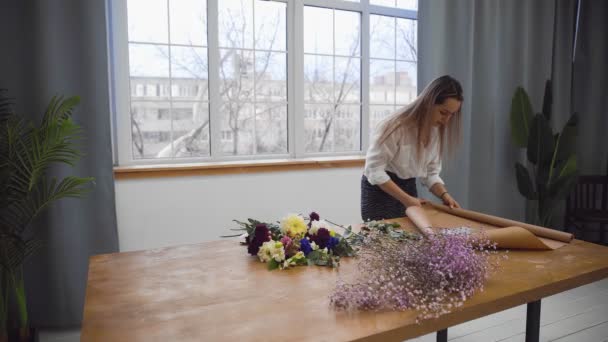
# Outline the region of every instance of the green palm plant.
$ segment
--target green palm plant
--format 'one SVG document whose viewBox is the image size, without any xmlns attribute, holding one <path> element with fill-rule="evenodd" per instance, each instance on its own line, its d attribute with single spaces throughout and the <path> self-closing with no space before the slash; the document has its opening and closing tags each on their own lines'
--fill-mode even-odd
<svg viewBox="0 0 608 342">
<path fill-rule="evenodd" d="M 555 209 L 559 201 L 563 201 L 572 190 L 576 183 L 578 176 L 576 152 L 576 142 L 578 117 L 576 113 L 572 114 L 561 132 L 553 133 L 550 123 L 552 108 L 552 82 L 548 80 L 545 86 L 542 113 L 534 114 L 528 95 L 523 88 L 518 87 L 512 99 L 510 118 L 513 141 L 519 148 L 526 148 L 527 160 L 527 165 L 517 162 L 515 166 L 516 176 L 519 191 L 527 199 L 537 204 L 535 217 L 530 220 L 534 223 L 549 227 Z"/>
<path fill-rule="evenodd" d="M 13 109 L 12 100 L 6 96 L 6 91 L 0 91 L 0 330 L 0 340 L 8 335 L 8 320 L 11 309 L 10 303 L 14 303 L 13 307 L 21 336 L 28 333 L 28 319 L 25 286 L 23 279 L 23 264 L 26 259 L 37 251 L 42 243 L 31 224 L 35 218 L 55 201 L 68 197 L 80 197 L 88 191 L 93 178 L 85 178 L 70 176 L 60 179 L 47 177 L 46 172 L 52 164 L 66 164 L 72 166 L 83 156 L 75 144 L 82 138 L 82 129 L 72 120 L 72 110 L 79 102 L 79 97 L 52 97 L 40 124 L 36 125 L 18 116 Z"/>
</svg>

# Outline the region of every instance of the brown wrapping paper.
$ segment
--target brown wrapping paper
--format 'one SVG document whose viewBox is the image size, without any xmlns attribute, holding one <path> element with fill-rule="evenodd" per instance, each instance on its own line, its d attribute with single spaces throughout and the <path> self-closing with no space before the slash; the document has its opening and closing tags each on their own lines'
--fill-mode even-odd
<svg viewBox="0 0 608 342">
<path fill-rule="evenodd" d="M 475 235 L 482 235 L 487 239 L 496 244 L 498 248 L 515 249 L 546 250 L 552 250 L 563 246 L 572 240 L 572 235 L 570 234 L 507 219 L 462 209 L 452 209 L 446 206 L 430 203 L 422 207 L 408 207 L 405 214 L 423 234 L 427 235 L 433 231 L 430 227 L 441 228 L 448 228 L 458 226 L 465 226 L 470 227 Z"/>
<path fill-rule="evenodd" d="M 500 227 L 505 227 L 516 226 L 524 228 L 534 234 L 534 235 L 568 243 L 573 240 L 573 235 L 569 233 L 554 230 L 538 226 L 485 214 L 463 209 L 453 209 L 446 206 L 428 202 L 432 207 L 450 214 L 466 218 Z"/>
</svg>

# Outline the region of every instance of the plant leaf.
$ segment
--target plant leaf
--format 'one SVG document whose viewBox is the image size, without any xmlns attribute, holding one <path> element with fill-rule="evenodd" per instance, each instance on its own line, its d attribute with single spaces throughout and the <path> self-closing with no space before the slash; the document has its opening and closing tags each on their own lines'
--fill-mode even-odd
<svg viewBox="0 0 608 342">
<path fill-rule="evenodd" d="M 273 270 L 278 268 L 279 267 L 279 263 L 276 260 L 272 259 L 268 262 L 268 270 Z"/>
<path fill-rule="evenodd" d="M 534 200 L 538 198 L 538 195 L 534 189 L 528 170 L 521 163 L 517 162 L 515 165 L 517 182 L 519 192 L 526 198 L 530 200 Z"/>
<path fill-rule="evenodd" d="M 551 80 L 547 80 L 545 86 L 545 90 L 543 99 L 543 103 L 542 112 L 544 116 L 548 122 L 551 118 L 552 114 L 552 82 Z"/>
<path fill-rule="evenodd" d="M 549 164 L 553 156 L 554 148 L 554 141 L 553 134 L 548 122 L 542 114 L 536 114 L 531 125 L 527 148 L 527 156 L 529 161 L 534 164 L 546 163 Z"/>
<path fill-rule="evenodd" d="M 512 99 L 510 117 L 511 133 L 516 146 L 523 148 L 528 145 L 529 129 L 533 116 L 533 110 L 528 95 L 522 87 L 518 86 Z"/>
<path fill-rule="evenodd" d="M 577 145 L 577 132 L 578 116 L 575 112 L 569 119 L 565 125 L 560 136 L 557 144 L 556 161 L 560 161 L 568 159 L 572 155 L 576 153 Z"/>
<path fill-rule="evenodd" d="M 577 159 L 575 154 L 571 155 L 570 156 L 560 169 L 558 177 L 558 179 L 561 178 L 574 174 L 577 172 Z"/>
<path fill-rule="evenodd" d="M 575 173 L 570 174 L 563 177 L 559 177 L 556 182 L 555 182 L 550 186 L 549 193 L 550 196 L 558 200 L 562 200 L 566 198 L 568 194 L 570 194 L 575 186 L 578 179 L 578 175 L 575 171 Z"/>
</svg>

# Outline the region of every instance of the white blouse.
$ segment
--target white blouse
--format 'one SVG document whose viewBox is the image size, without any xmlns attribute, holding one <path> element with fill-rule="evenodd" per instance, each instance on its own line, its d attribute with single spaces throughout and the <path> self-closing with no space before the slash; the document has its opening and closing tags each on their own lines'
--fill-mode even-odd
<svg viewBox="0 0 608 342">
<path fill-rule="evenodd" d="M 364 174 L 372 185 L 382 184 L 391 179 L 385 171 L 393 172 L 400 178 L 405 179 L 415 177 L 420 178 L 422 184 L 430 189 L 436 183 L 445 184 L 439 176 L 441 169 L 440 147 L 439 140 L 439 132 L 437 128 L 433 126 L 431 134 L 431 140 L 428 146 L 422 149 L 420 161 L 416 159 L 416 147 L 417 141 L 415 132 L 410 133 L 403 130 L 394 131 L 381 145 L 379 141 L 381 130 L 376 130 L 367 153 L 365 165 Z"/>
</svg>

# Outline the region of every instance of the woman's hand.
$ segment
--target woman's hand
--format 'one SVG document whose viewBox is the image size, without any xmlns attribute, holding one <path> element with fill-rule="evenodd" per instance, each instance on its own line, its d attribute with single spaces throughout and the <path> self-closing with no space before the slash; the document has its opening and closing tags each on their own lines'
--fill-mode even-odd
<svg viewBox="0 0 608 342">
<path fill-rule="evenodd" d="M 407 209 L 407 207 L 416 206 L 422 206 L 422 205 L 427 203 L 429 201 L 427 200 L 422 198 L 418 198 L 411 196 L 408 195 L 408 197 L 403 203 L 403 204 Z"/>
<path fill-rule="evenodd" d="M 457 201 L 452 198 L 450 194 L 446 192 L 441 198 L 443 202 L 443 203 L 451 208 L 461 208 Z"/>
</svg>

